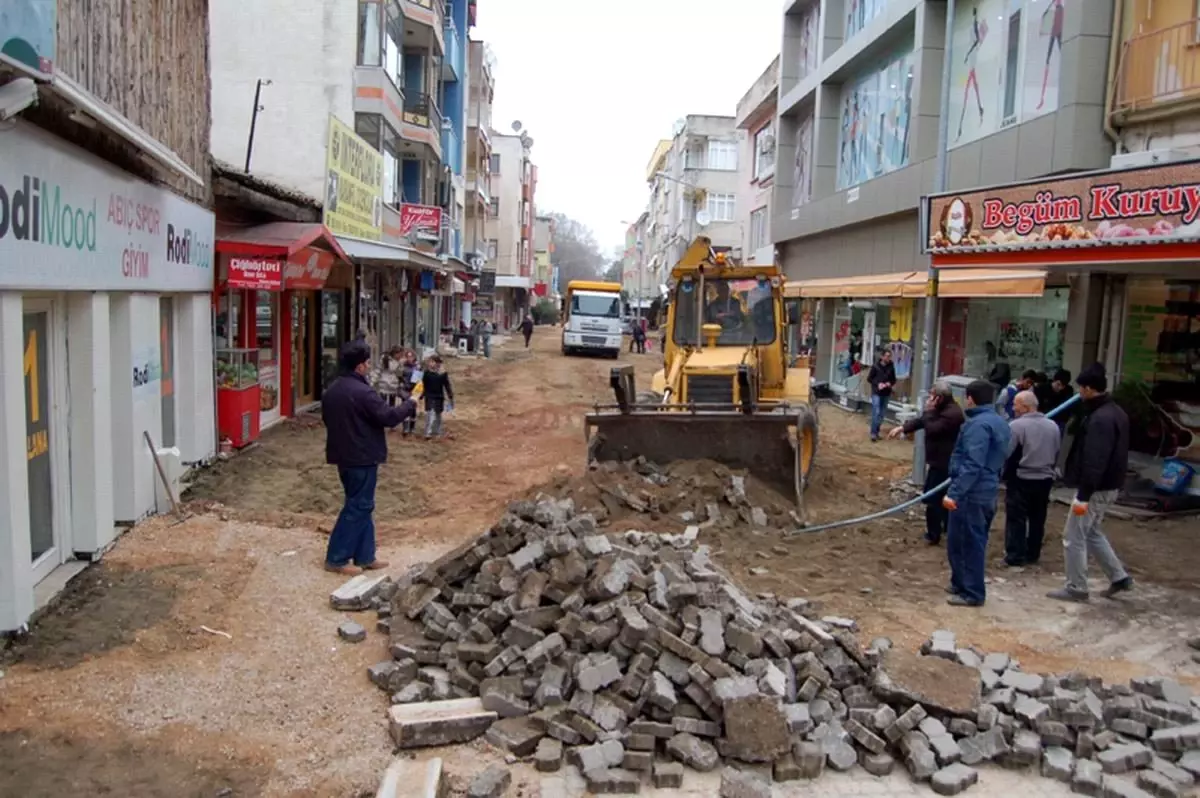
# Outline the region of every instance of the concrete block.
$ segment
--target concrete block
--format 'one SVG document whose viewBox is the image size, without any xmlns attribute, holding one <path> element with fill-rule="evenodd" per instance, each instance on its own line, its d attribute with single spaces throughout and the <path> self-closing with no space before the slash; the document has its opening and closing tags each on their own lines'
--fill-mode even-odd
<svg viewBox="0 0 1200 798">
<path fill-rule="evenodd" d="M 1071 751 L 1061 747 L 1051 747 L 1043 750 L 1040 772 L 1043 777 L 1070 784 L 1075 768 L 1075 758 Z"/>
<path fill-rule="evenodd" d="M 713 746 L 692 734 L 684 733 L 676 733 L 666 744 L 667 752 L 678 761 L 700 772 L 707 772 L 716 768 L 719 762 L 719 758 L 716 750 Z"/>
<path fill-rule="evenodd" d="M 1154 770 L 1143 770 L 1138 773 L 1137 780 L 1137 786 L 1156 798 L 1181 798 L 1184 789 L 1178 784 L 1165 775 Z"/>
<path fill-rule="evenodd" d="M 341 611 L 362 611 L 370 608 L 371 601 L 379 591 L 381 586 L 391 578 L 385 574 L 360 574 L 345 582 L 330 594 L 330 603 L 333 609 Z"/>
<path fill-rule="evenodd" d="M 545 733 L 529 717 L 514 717 L 501 719 L 492 724 L 485 734 L 485 738 L 489 743 L 518 757 L 526 757 L 534 752 Z"/>
<path fill-rule="evenodd" d="M 1074 773 L 1071 780 L 1071 790 L 1075 793 L 1096 798 L 1101 795 L 1104 778 L 1102 768 L 1097 761 L 1085 759 L 1076 760 Z"/>
<path fill-rule="evenodd" d="M 640 777 L 638 773 L 620 768 L 610 768 L 585 773 L 588 788 L 595 794 L 638 794 L 640 790 Z"/>
<path fill-rule="evenodd" d="M 507 768 L 494 765 L 482 771 L 474 776 L 468 786 L 467 793 L 467 798 L 501 798 L 512 782 L 511 772 Z"/>
<path fill-rule="evenodd" d="M 1130 772 L 1137 769 L 1149 766 L 1153 759 L 1153 754 L 1148 748 L 1141 744 L 1131 743 L 1129 744 L 1115 745 L 1101 752 L 1096 758 L 1105 774 L 1121 774 Z"/>
<path fill-rule="evenodd" d="M 534 756 L 535 764 L 538 771 L 543 772 L 556 772 L 561 768 L 564 751 L 562 741 L 549 737 L 545 737 L 539 740 Z"/>
<path fill-rule="evenodd" d="M 891 774 L 895 766 L 895 759 L 889 754 L 885 752 L 881 753 L 870 753 L 865 751 L 860 753 L 859 761 L 864 770 L 871 775 L 878 777 L 885 777 Z"/>
<path fill-rule="evenodd" d="M 652 783 L 655 788 L 662 789 L 679 789 L 683 786 L 684 770 L 682 763 L 659 761 L 654 764 L 652 772 Z"/>
<path fill-rule="evenodd" d="M 442 798 L 446 791 L 443 779 L 444 771 L 443 762 L 439 757 L 423 762 L 419 762 L 407 759 L 394 759 L 386 769 L 375 798 Z"/>
<path fill-rule="evenodd" d="M 390 732 L 396 746 L 401 749 L 407 749 L 467 742 L 483 735 L 498 718 L 496 713 L 484 709 L 480 699 L 469 698 L 413 704 L 392 705 L 388 711 Z"/>
<path fill-rule="evenodd" d="M 719 791 L 719 798 L 771 798 L 771 785 L 754 773 L 727 767 L 722 770 Z"/>
<path fill-rule="evenodd" d="M 974 785 L 978 782 L 978 772 L 966 765 L 956 762 L 934 773 L 929 782 L 934 793 L 945 796 L 957 795 Z"/>
</svg>

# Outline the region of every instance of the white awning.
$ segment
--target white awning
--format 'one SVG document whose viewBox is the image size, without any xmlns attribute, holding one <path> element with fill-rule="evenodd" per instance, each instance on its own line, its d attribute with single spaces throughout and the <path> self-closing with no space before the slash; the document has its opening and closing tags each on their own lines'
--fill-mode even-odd
<svg viewBox="0 0 1200 798">
<path fill-rule="evenodd" d="M 502 275 L 497 274 L 495 284 L 497 288 L 516 288 L 529 289 L 531 286 L 531 278 L 527 276 Z"/>
<path fill-rule="evenodd" d="M 405 246 L 347 236 L 336 236 L 338 242 L 351 260 L 381 262 L 435 271 L 445 270 L 446 266 L 435 256 Z"/>
<path fill-rule="evenodd" d="M 452 294 L 460 294 L 465 293 L 465 282 L 455 277 L 451 280 L 452 290 Z"/>
<path fill-rule="evenodd" d="M 56 72 L 50 85 L 53 91 L 96 123 L 136 148 L 145 159 L 160 167 L 199 185 L 205 185 L 205 181 L 177 154 L 63 73 Z"/>
</svg>

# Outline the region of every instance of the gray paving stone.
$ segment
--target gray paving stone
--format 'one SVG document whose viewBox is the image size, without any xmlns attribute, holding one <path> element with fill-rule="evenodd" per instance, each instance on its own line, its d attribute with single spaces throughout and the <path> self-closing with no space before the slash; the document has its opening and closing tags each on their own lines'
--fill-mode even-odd
<svg viewBox="0 0 1200 798">
<path fill-rule="evenodd" d="M 930 785 L 934 793 L 945 796 L 958 795 L 978 782 L 979 778 L 978 772 L 972 768 L 957 762 L 948 766 L 934 773 L 930 780 Z"/>
<path fill-rule="evenodd" d="M 719 792 L 719 798 L 771 798 L 771 788 L 770 783 L 760 778 L 754 773 L 727 767 L 722 770 Z"/>
<path fill-rule="evenodd" d="M 1040 773 L 1043 777 L 1070 784 L 1074 771 L 1075 765 L 1075 758 L 1071 751 L 1061 747 L 1051 747 L 1043 750 Z"/>
<path fill-rule="evenodd" d="M 1163 774 L 1154 770 L 1143 770 L 1138 773 L 1137 783 L 1139 787 L 1157 798 L 1180 798 L 1184 790 L 1175 782 Z"/>
<path fill-rule="evenodd" d="M 1104 777 L 1102 768 L 1099 763 L 1093 760 L 1080 759 L 1076 761 L 1075 769 L 1071 782 L 1072 792 L 1079 794 L 1096 798 L 1101 795 Z"/>
</svg>

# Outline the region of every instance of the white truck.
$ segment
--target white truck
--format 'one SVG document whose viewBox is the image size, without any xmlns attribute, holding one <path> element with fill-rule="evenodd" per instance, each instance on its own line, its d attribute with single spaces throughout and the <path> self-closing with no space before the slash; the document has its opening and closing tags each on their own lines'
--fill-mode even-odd
<svg viewBox="0 0 1200 798">
<path fill-rule="evenodd" d="M 569 282 L 563 310 L 562 350 L 564 355 L 586 352 L 602 353 L 614 358 L 619 356 L 622 346 L 621 311 L 621 286 L 618 282 L 578 281 Z"/>
</svg>

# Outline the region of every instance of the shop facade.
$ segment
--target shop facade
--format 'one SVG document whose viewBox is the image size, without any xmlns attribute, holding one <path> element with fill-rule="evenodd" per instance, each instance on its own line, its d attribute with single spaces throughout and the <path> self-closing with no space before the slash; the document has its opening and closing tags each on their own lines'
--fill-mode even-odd
<svg viewBox="0 0 1200 798">
<path fill-rule="evenodd" d="M 999 341 L 1016 360 L 1040 355 L 1045 364 L 1057 360 L 1075 376 L 1084 365 L 1101 361 L 1107 368 L 1111 393 L 1131 417 L 1131 457 L 1151 474 L 1163 458 L 1176 457 L 1200 466 L 1200 222 L 1200 159 L 1147 167 L 1091 172 L 1050 180 L 1021 182 L 926 198 L 924 240 L 943 284 L 966 269 L 1041 269 L 1049 275 L 1047 295 L 1040 304 L 1005 309 L 1012 322 L 999 321 L 1002 337 L 1007 323 L 1021 334 Z"/>
<path fill-rule="evenodd" d="M 341 282 L 351 263 L 329 231 L 321 223 L 275 222 L 218 234 L 216 283 L 213 297 L 218 345 L 216 353 L 218 424 L 222 437 L 238 448 L 256 440 L 261 431 L 316 404 L 329 377 L 330 348 L 336 363 L 336 341 L 345 341 L 345 289 L 329 284 L 336 265 L 342 268 Z"/>
<path fill-rule="evenodd" d="M 96 559 L 114 540 L 118 525 L 130 524 L 165 508 L 151 447 L 163 451 L 169 479 L 178 480 L 187 464 L 208 461 L 216 452 L 210 294 L 213 278 L 214 217 L 209 210 L 136 177 L 38 127 L 16 119 L 5 132 L 0 169 L 0 371 L 9 376 L 0 391 L 0 449 L 5 453 L 0 473 L 0 631 L 20 628 L 34 611 L 34 586 L 71 559 Z"/>
</svg>

